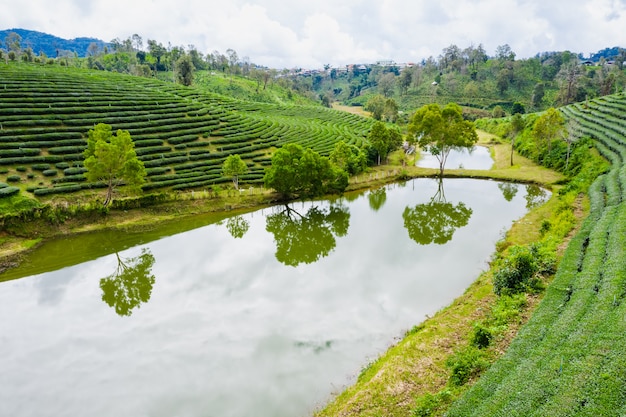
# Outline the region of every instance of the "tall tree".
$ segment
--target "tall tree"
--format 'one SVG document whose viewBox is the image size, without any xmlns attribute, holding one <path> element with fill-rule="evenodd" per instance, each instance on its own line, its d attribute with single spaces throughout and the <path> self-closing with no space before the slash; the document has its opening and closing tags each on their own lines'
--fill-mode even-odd
<svg viewBox="0 0 626 417">
<path fill-rule="evenodd" d="M 558 139 L 563 136 L 565 129 L 565 120 L 559 111 L 553 108 L 549 108 L 545 113 L 538 118 L 536 120 L 533 127 L 533 134 L 539 145 L 539 148 L 547 148 L 548 152 L 551 150 L 552 141 Z"/>
<path fill-rule="evenodd" d="M 440 176 L 443 176 L 445 164 L 452 149 L 471 149 L 479 139 L 473 123 L 463 119 L 461 107 L 454 103 L 449 103 L 443 108 L 436 104 L 425 105 L 414 114 L 408 126 L 408 131 L 418 146 L 435 156 L 439 162 Z"/>
<path fill-rule="evenodd" d="M 178 82 L 182 85 L 189 86 L 193 83 L 194 67 L 191 57 L 187 54 L 183 54 L 176 62 L 176 74 Z"/>
<path fill-rule="evenodd" d="M 88 132 L 88 146 L 84 153 L 85 158 L 84 165 L 87 170 L 85 176 L 89 182 L 103 182 L 107 187 L 106 197 L 102 205 L 107 206 L 111 201 L 114 188 L 124 183 L 133 189 L 138 189 L 145 181 L 146 172 L 142 161 L 138 159 L 134 148 L 134 144 L 128 131 L 118 130 L 116 135 L 112 133 L 112 126 L 101 123 Z"/>
<path fill-rule="evenodd" d="M 575 101 L 577 94 L 579 81 L 584 73 L 584 68 L 574 59 L 563 65 L 557 75 L 557 78 L 560 84 L 560 89 L 559 93 L 562 105 L 566 105 Z"/>
<path fill-rule="evenodd" d="M 222 167 L 222 171 L 223 175 L 232 179 L 235 189 L 238 190 L 239 182 L 238 183 L 239 176 L 244 174 L 248 171 L 248 167 L 246 163 L 241 158 L 238 154 L 231 154 L 225 160 Z"/>
<path fill-rule="evenodd" d="M 511 133 L 510 131 L 511 139 L 511 148 L 510 161 L 510 165 L 513 166 L 514 145 L 517 135 L 523 130 L 525 126 L 525 122 L 521 114 L 522 113 L 515 113 L 511 119 Z"/>
</svg>

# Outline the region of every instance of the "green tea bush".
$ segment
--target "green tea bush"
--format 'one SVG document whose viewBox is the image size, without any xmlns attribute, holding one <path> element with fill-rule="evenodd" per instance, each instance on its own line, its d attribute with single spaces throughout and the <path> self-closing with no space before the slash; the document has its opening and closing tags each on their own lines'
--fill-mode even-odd
<svg viewBox="0 0 626 417">
<path fill-rule="evenodd" d="M 47 177 L 56 176 L 57 174 L 57 170 L 55 169 L 47 169 L 42 172 L 43 175 Z"/>
<path fill-rule="evenodd" d="M 27 167 L 25 166 L 17 166 L 16 169 L 16 171 L 21 172 L 25 172 L 27 171 Z"/>
<path fill-rule="evenodd" d="M 19 182 L 21 181 L 21 177 L 18 175 L 14 175 L 16 174 L 7 176 L 7 181 L 10 182 Z"/>
<path fill-rule="evenodd" d="M 11 196 L 19 193 L 20 192 L 20 188 L 12 186 L 1 188 L 0 189 L 0 198 L 3 198 Z"/>
</svg>

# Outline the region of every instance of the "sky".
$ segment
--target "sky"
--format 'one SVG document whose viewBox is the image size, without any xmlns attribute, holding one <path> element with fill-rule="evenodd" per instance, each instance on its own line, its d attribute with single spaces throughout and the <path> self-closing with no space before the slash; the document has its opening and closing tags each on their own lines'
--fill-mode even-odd
<svg viewBox="0 0 626 417">
<path fill-rule="evenodd" d="M 431 56 L 437 58 L 444 48 L 454 44 L 461 48 L 482 45 L 489 55 L 494 55 L 497 46 L 508 44 L 520 59 L 531 57 L 540 52 L 569 50 L 586 56 L 603 48 L 617 46 L 626 47 L 626 0 L 298 0 L 32 0 L 12 1 L 4 0 L 0 12 L 0 30 L 18 28 L 40 31 L 64 38 L 93 37 L 107 41 L 118 38 L 123 40 L 135 34 L 141 35 L 146 45 L 149 38 L 167 45 L 188 47 L 192 45 L 203 54 L 234 49 L 240 58 L 248 57 L 250 62 L 274 68 L 320 68 L 326 64 L 337 66 L 355 63 L 373 63 L 379 60 L 392 60 L 398 63 L 418 62 Z"/>
</svg>

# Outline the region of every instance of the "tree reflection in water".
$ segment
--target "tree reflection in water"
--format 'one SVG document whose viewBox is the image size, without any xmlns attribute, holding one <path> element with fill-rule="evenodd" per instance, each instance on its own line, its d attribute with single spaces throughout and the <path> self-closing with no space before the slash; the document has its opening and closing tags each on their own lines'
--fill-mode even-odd
<svg viewBox="0 0 626 417">
<path fill-rule="evenodd" d="M 368 197 L 369 205 L 372 210 L 376 211 L 380 210 L 385 203 L 387 196 L 385 186 L 376 190 L 369 191 Z"/>
<path fill-rule="evenodd" d="M 437 192 L 429 203 L 419 204 L 412 208 L 406 207 L 403 213 L 404 225 L 408 232 L 410 238 L 420 245 L 427 245 L 432 243 L 439 244 L 444 244 L 450 241 L 456 229 L 466 226 L 472 214 L 472 209 L 467 207 L 462 201 L 455 205 L 446 201 L 443 186 L 443 182 L 440 178 Z"/>
<path fill-rule="evenodd" d="M 517 184 L 509 182 L 500 182 L 502 183 L 498 183 L 498 188 L 501 190 L 502 194 L 506 201 L 510 202 L 514 198 L 517 193 L 519 188 Z"/>
<path fill-rule="evenodd" d="M 346 206 L 333 205 L 328 208 L 322 209 L 314 206 L 309 209 L 304 216 L 287 205 L 284 210 L 267 216 L 266 223 L 266 230 L 274 235 L 274 240 L 276 244 L 276 259 L 285 265 L 296 266 L 302 263 L 312 263 L 328 255 L 336 246 L 336 237 L 341 237 L 346 235 L 348 231 L 350 215 Z"/>
<path fill-rule="evenodd" d="M 116 313 L 121 316 L 130 316 L 133 310 L 143 303 L 149 301 L 155 280 L 152 269 L 155 259 L 148 249 L 143 249 L 141 254 L 137 257 L 124 259 L 116 252 L 118 264 L 116 271 L 112 274 L 100 280 L 100 287 L 102 290 L 102 300 L 115 309 Z"/>
<path fill-rule="evenodd" d="M 242 238 L 249 229 L 250 225 L 248 221 L 242 216 L 235 216 L 228 219 L 226 223 L 226 227 L 230 234 L 235 238 Z"/>
<path fill-rule="evenodd" d="M 526 201 L 526 209 L 530 210 L 544 203 L 546 199 L 547 195 L 546 190 L 536 185 L 532 184 L 528 184 L 526 187 L 526 192 L 527 192 L 525 197 Z"/>
</svg>

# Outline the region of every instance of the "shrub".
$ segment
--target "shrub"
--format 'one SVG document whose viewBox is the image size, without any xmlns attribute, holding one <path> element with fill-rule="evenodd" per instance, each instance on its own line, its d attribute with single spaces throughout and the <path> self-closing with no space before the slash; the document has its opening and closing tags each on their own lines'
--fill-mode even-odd
<svg viewBox="0 0 626 417">
<path fill-rule="evenodd" d="M 523 291 L 528 287 L 531 279 L 537 271 L 538 267 L 533 255 L 534 255 L 528 247 L 522 246 L 514 246 L 510 248 L 510 252 L 508 256 L 501 260 L 493 275 L 494 292 L 498 295 L 510 293 L 511 294 Z"/>
<path fill-rule="evenodd" d="M 11 175 L 7 176 L 7 181 L 10 182 L 19 182 L 21 181 L 21 177 L 18 175 Z"/>
<path fill-rule="evenodd" d="M 43 175 L 47 177 L 56 176 L 57 174 L 57 170 L 53 169 L 47 169 L 42 172 Z"/>
<path fill-rule="evenodd" d="M 21 172 L 25 172 L 27 171 L 27 167 L 25 166 L 17 166 L 16 169 L 16 171 Z"/>
<path fill-rule="evenodd" d="M 480 349 L 485 348 L 489 346 L 493 337 L 492 330 L 486 327 L 481 323 L 475 323 L 471 340 L 471 344 L 476 347 Z"/>
<path fill-rule="evenodd" d="M 473 346 L 469 346 L 451 355 L 446 361 L 446 366 L 451 370 L 450 381 L 452 385 L 460 386 L 465 384 L 471 379 L 487 368 L 489 364 L 485 357 L 485 354 L 477 348 Z"/>
</svg>

